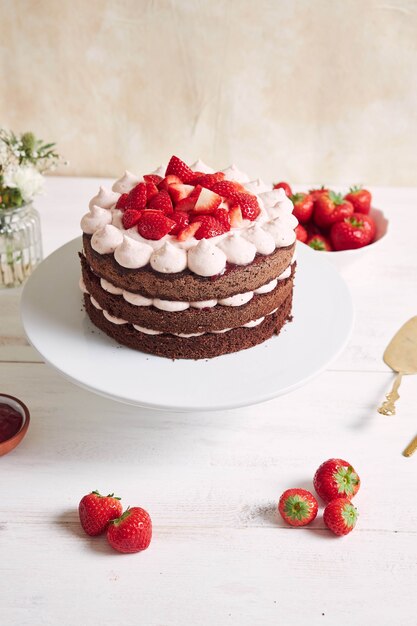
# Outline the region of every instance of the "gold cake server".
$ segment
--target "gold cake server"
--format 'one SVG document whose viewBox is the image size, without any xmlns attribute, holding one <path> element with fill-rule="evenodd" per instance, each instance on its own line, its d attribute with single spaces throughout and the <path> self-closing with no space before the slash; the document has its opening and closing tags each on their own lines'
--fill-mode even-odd
<svg viewBox="0 0 417 626">
<path fill-rule="evenodd" d="M 398 391 L 403 374 L 417 374 L 417 315 L 404 324 L 395 335 L 385 350 L 383 357 L 384 361 L 393 371 L 397 373 L 391 391 L 386 395 L 386 399 L 378 409 L 378 412 L 384 415 L 396 415 L 395 403 L 400 397 Z M 417 448 L 417 436 L 404 451 L 404 456 L 410 456 Z"/>
</svg>

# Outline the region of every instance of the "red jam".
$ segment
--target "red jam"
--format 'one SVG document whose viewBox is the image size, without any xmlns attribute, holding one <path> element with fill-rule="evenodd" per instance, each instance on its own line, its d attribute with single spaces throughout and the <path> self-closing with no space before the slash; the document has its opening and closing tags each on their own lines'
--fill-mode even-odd
<svg viewBox="0 0 417 626">
<path fill-rule="evenodd" d="M 18 433 L 22 426 L 23 422 L 23 416 L 15 409 L 9 405 L 5 403 L 0 403 L 0 443 L 6 441 Z"/>
</svg>

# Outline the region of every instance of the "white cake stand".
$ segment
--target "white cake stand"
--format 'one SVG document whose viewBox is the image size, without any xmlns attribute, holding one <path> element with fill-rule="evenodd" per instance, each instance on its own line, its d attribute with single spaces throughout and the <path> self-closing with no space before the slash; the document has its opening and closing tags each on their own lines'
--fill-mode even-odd
<svg viewBox="0 0 417 626">
<path fill-rule="evenodd" d="M 166 410 L 185 411 L 226 409 L 258 403 L 289 392 L 305 383 L 325 369 L 346 345 L 352 329 L 354 316 L 352 302 L 347 287 L 335 268 L 314 251 L 301 244 L 297 246 L 297 270 L 294 289 L 293 322 L 286 325 L 279 335 L 256 347 L 237 353 L 202 361 L 171 360 L 146 354 L 121 346 L 94 327 L 83 311 L 82 296 L 78 286 L 80 271 L 78 253 L 82 248 L 81 239 L 77 238 L 63 246 L 45 259 L 28 280 L 22 295 L 21 311 L 24 328 L 30 342 L 47 362 L 74 383 L 101 395 L 123 402 L 144 407 Z"/>
</svg>

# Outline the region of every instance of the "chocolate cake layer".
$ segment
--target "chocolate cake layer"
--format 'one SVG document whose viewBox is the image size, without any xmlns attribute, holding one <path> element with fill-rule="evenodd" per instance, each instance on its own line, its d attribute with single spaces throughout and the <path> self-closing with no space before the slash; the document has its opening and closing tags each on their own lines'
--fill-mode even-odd
<svg viewBox="0 0 417 626">
<path fill-rule="evenodd" d="M 291 262 L 295 249 L 295 243 L 290 246 L 276 249 L 271 255 L 257 255 L 252 263 L 244 266 L 228 265 L 224 273 L 214 277 L 206 278 L 198 276 L 187 269 L 182 272 L 173 274 L 163 274 L 156 272 L 148 265 L 142 268 L 132 270 L 121 267 L 115 260 L 112 254 L 100 255 L 93 250 L 90 243 L 91 236 L 83 234 L 83 244 L 86 258 L 95 273 L 104 278 L 114 285 L 131 292 L 138 293 L 150 298 L 156 297 L 162 299 L 182 301 L 197 301 L 226 298 L 236 294 L 252 291 L 266 284 L 284 272 Z"/>
<path fill-rule="evenodd" d="M 93 306 L 88 295 L 83 296 L 87 313 L 94 324 L 100 329 L 119 343 L 140 351 L 174 359 L 200 359 L 209 358 L 246 349 L 263 342 L 274 334 L 278 334 L 284 324 L 290 317 L 292 302 L 292 292 L 284 302 L 278 311 L 266 317 L 262 323 L 252 328 L 235 328 L 227 332 L 218 334 L 207 334 L 190 338 L 182 338 L 167 334 L 152 336 L 138 331 L 129 324 L 119 325 L 114 324 L 105 318 L 102 312 Z"/>
<path fill-rule="evenodd" d="M 157 309 L 153 306 L 138 306 L 130 304 L 120 295 L 110 294 L 101 287 L 99 277 L 93 273 L 84 259 L 82 259 L 82 268 L 83 278 L 87 289 L 103 309 L 113 316 L 143 327 L 170 333 L 182 333 L 187 334 L 238 327 L 246 323 L 263 317 L 282 305 L 292 291 L 293 285 L 294 267 L 291 277 L 285 280 L 279 281 L 275 289 L 268 293 L 256 295 L 246 304 L 236 307 L 217 305 L 211 308 L 201 309 L 192 308 L 178 312 L 169 312 Z"/>
</svg>

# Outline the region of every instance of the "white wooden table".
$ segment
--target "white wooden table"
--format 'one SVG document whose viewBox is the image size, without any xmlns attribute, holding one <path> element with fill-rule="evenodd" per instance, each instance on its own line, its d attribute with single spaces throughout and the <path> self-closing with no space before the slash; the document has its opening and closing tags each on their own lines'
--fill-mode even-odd
<svg viewBox="0 0 417 626">
<path fill-rule="evenodd" d="M 32 422 L 26 438 L 15 451 L 0 459 L 0 624 L 17 626 L 176 625 L 342 625 L 414 626 L 417 622 L 417 455 L 407 460 L 400 452 L 417 431 L 417 378 L 404 377 L 396 417 L 382 417 L 375 410 L 394 378 L 380 357 L 386 344 L 398 327 L 417 312 L 416 189 L 374 189 L 375 205 L 383 209 L 391 221 L 387 242 L 346 274 L 357 312 L 354 334 L 346 350 L 327 372 L 290 395 L 253 407 L 210 414 L 159 413 L 125 406 L 77 388 L 44 364 L 24 338 L 18 315 L 20 291 L 0 293 L 0 390 L 21 397 L 31 410 Z M 334 455 L 350 460 L 361 475 L 363 485 L 355 501 L 361 515 L 356 530 L 344 539 L 335 538 L 325 528 L 320 515 L 310 527 L 291 530 L 275 514 L 277 499 L 284 489 L 298 485 L 310 489 L 313 472 L 321 462 Z M 93 489 L 119 494 L 125 505 L 141 505 L 150 512 L 154 525 L 153 543 L 146 552 L 134 555 L 115 554 L 103 538 L 89 539 L 82 533 L 76 512 L 80 497 Z M 45 255 L 79 234 L 79 219 L 98 184 L 97 179 L 49 179 L 47 193 L 37 204 L 42 214 Z"/>
</svg>

